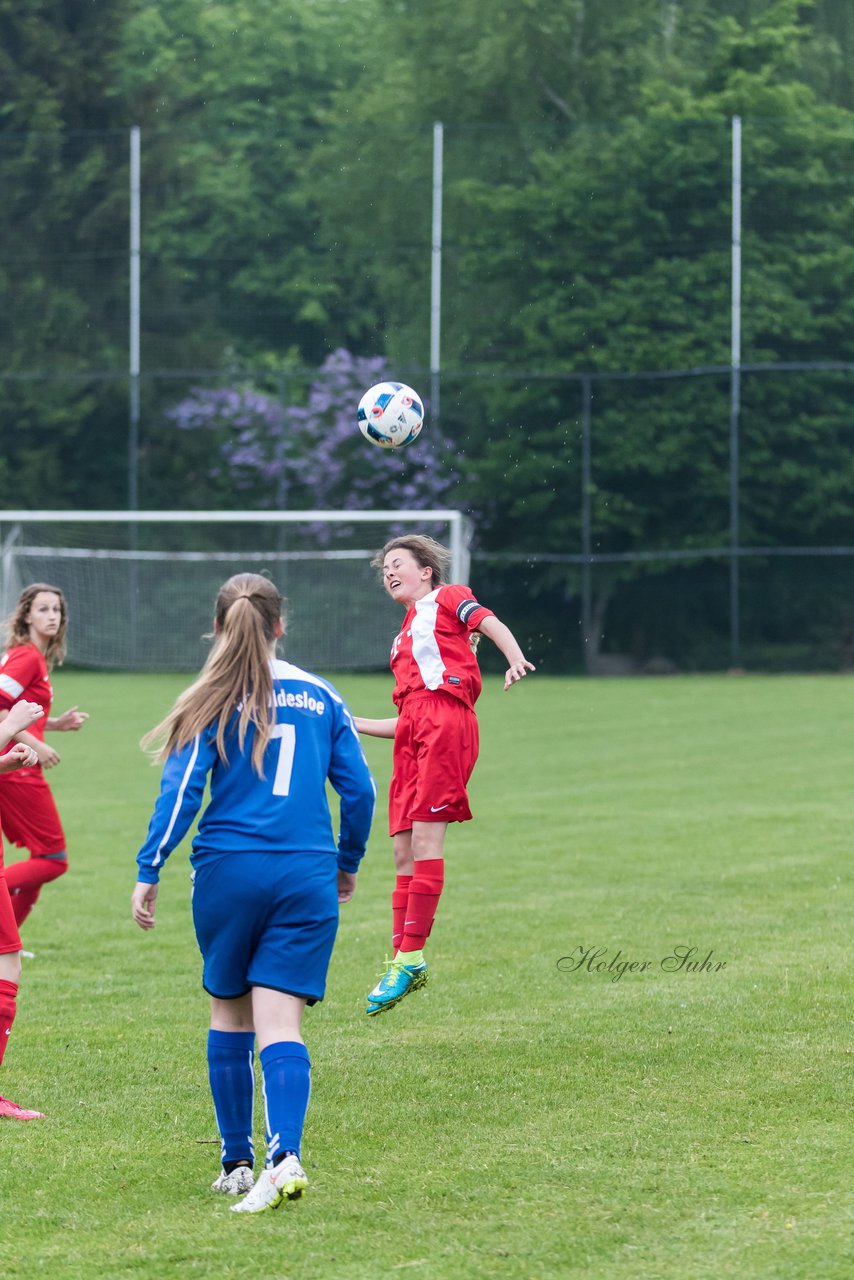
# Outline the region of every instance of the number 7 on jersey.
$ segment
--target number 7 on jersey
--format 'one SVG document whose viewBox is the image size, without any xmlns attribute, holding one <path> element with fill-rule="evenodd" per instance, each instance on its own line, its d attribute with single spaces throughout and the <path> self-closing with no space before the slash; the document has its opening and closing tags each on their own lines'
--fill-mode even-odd
<svg viewBox="0 0 854 1280">
<path fill-rule="evenodd" d="M 279 740 L 279 746 L 275 776 L 273 781 L 272 794 L 280 796 L 288 796 L 294 760 L 296 733 L 295 725 L 287 723 L 279 723 L 272 727 L 271 738 Z"/>
</svg>

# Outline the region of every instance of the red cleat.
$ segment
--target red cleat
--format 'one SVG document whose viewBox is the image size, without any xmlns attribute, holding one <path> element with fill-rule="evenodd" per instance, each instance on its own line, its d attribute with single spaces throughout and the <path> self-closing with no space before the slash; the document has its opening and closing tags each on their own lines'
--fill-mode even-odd
<svg viewBox="0 0 854 1280">
<path fill-rule="evenodd" d="M 35 1110 L 23 1108 L 10 1100 L 0 1096 L 0 1117 L 4 1117 L 21 1120 L 31 1120 L 39 1118 L 45 1118 L 44 1113 Z"/>
</svg>

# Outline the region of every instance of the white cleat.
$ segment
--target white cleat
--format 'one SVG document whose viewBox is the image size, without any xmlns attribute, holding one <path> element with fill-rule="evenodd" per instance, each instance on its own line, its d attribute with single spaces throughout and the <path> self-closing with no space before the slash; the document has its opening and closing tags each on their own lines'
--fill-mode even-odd
<svg viewBox="0 0 854 1280">
<path fill-rule="evenodd" d="M 227 1175 L 223 1169 L 211 1186 L 212 1191 L 230 1195 L 242 1195 L 252 1190 L 254 1183 L 254 1175 L 252 1169 L 247 1166 L 237 1166 Z"/>
<path fill-rule="evenodd" d="M 285 1199 L 292 1200 L 299 1199 L 308 1185 L 308 1179 L 298 1159 L 294 1155 L 289 1155 L 272 1169 L 265 1169 L 259 1176 L 252 1189 L 241 1202 L 231 1207 L 231 1211 L 238 1212 L 256 1213 L 271 1209 L 276 1209 Z"/>
</svg>

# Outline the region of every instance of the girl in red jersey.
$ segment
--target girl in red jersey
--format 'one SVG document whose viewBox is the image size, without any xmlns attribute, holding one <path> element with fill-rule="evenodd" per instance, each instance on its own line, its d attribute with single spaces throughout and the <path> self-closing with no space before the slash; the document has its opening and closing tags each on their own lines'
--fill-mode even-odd
<svg viewBox="0 0 854 1280">
<path fill-rule="evenodd" d="M 389 818 L 397 876 L 392 898 L 392 928 L 393 960 L 368 997 L 367 1015 L 379 1014 L 428 981 L 423 947 L 429 935 L 444 882 L 444 841 L 449 822 L 471 819 L 466 787 L 478 755 L 478 728 L 474 705 L 481 691 L 481 678 L 474 651 L 480 634 L 492 639 L 507 660 L 505 691 L 534 669 L 508 627 L 476 600 L 468 586 L 445 583 L 452 559 L 448 549 L 424 534 L 392 538 L 374 560 L 388 594 L 407 609 L 402 628 L 392 645 L 391 667 L 395 677 L 394 700 L 399 716 L 380 720 L 355 717 L 356 727 L 364 734 L 394 739 Z"/>
<path fill-rule="evenodd" d="M 0 844 L 0 1063 L 2 1063 L 12 1024 L 16 1016 L 18 987 L 21 970 L 20 952 L 21 945 L 3 870 L 2 849 Z M 21 701 L 13 706 L 0 726 L 0 751 L 7 746 L 17 733 L 27 729 L 43 715 L 43 708 L 35 702 Z M 8 752 L 0 756 L 0 774 L 37 764 L 35 751 L 22 743 L 15 743 Z M 24 1120 L 43 1118 L 43 1113 L 25 1108 L 0 1095 L 0 1117 Z"/>
<path fill-rule="evenodd" d="M 38 582 L 23 590 L 7 629 L 7 651 L 0 665 L 0 721 L 8 715 L 11 705 L 21 698 L 37 702 L 45 713 L 32 729 L 14 734 L 17 741 L 31 748 L 38 758 L 35 767 L 0 776 L 0 828 L 9 842 L 29 850 L 29 858 L 6 867 L 6 879 L 16 922 L 19 927 L 33 907 L 43 885 L 61 876 L 67 869 L 66 840 L 52 794 L 42 772 L 60 763 L 59 753 L 44 741 L 44 730 L 77 731 L 89 717 L 74 706 L 59 717 L 50 717 L 52 695 L 50 672 L 54 665 L 61 665 L 65 655 L 67 608 L 61 589 Z"/>
</svg>

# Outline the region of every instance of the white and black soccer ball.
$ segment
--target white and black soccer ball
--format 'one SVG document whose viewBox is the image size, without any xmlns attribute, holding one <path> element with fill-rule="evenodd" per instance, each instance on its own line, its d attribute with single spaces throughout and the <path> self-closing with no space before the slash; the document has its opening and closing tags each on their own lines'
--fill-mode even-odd
<svg viewBox="0 0 854 1280">
<path fill-rule="evenodd" d="M 384 449 L 396 449 L 412 443 L 421 432 L 424 414 L 423 403 L 415 391 L 407 385 L 396 382 L 383 382 L 372 387 L 362 396 L 358 408 L 358 425 L 364 437 L 370 442 Z"/>
</svg>

